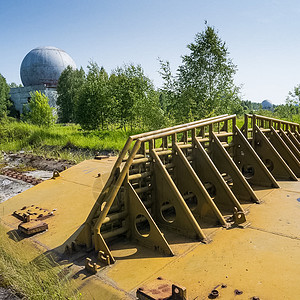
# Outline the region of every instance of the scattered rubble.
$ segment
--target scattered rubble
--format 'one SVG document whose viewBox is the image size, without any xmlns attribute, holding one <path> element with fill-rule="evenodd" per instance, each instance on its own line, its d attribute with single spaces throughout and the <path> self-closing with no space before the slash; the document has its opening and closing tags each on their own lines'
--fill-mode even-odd
<svg viewBox="0 0 300 300">
<path fill-rule="evenodd" d="M 26 190 L 39 183 L 52 177 L 54 170 L 62 171 L 70 167 L 76 163 L 64 160 L 61 161 L 49 158 L 45 158 L 41 156 L 37 156 L 30 153 L 25 153 L 23 150 L 18 153 L 8 153 L 2 152 L 2 159 L 0 162 L 0 203 Z"/>
</svg>

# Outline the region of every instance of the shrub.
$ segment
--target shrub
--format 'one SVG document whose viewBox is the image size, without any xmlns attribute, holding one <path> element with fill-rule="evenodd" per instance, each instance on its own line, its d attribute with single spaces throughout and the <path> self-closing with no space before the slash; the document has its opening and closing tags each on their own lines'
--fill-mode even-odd
<svg viewBox="0 0 300 300">
<path fill-rule="evenodd" d="M 28 104 L 28 110 L 24 113 L 25 120 L 33 124 L 40 126 L 44 126 L 48 127 L 54 124 L 56 118 L 53 114 L 53 108 L 51 108 L 48 102 L 50 100 L 45 95 L 38 91 L 34 91 L 36 92 L 29 94 L 31 95 L 31 99 L 29 103 Z"/>
</svg>

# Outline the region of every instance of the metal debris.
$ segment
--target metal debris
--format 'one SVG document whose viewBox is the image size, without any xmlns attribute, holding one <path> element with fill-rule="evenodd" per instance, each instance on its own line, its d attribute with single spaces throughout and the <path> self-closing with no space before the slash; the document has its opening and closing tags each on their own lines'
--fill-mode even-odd
<svg viewBox="0 0 300 300">
<path fill-rule="evenodd" d="M 239 295 L 243 294 L 243 291 L 236 289 L 234 291 L 235 295 Z"/>
<path fill-rule="evenodd" d="M 175 300 L 186 300 L 187 298 L 187 293 L 185 288 L 177 285 L 168 280 L 158 277 L 157 279 L 142 286 L 137 289 L 136 293 L 137 299 L 142 300 L 147 300 L 145 299 L 154 300 L 166 300 L 170 299 Z"/>
<path fill-rule="evenodd" d="M 29 183 L 33 185 L 36 185 L 44 181 L 42 179 L 38 179 L 31 176 L 25 175 L 23 173 L 7 169 L 9 170 L 3 170 L 2 173 L 3 175 L 16 179 L 21 180 L 25 182 Z"/>
<path fill-rule="evenodd" d="M 208 297 L 210 299 L 214 299 L 218 297 L 219 295 L 219 291 L 215 289 L 213 290 L 212 290 Z"/>
</svg>

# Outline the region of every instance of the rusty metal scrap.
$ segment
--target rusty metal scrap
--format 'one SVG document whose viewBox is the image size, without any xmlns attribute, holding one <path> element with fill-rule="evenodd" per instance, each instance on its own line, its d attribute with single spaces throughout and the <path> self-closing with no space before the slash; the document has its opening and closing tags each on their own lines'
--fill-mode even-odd
<svg viewBox="0 0 300 300">
<path fill-rule="evenodd" d="M 136 293 L 137 299 L 142 300 L 171 300 L 169 299 L 178 300 L 186 300 L 187 298 L 187 293 L 186 288 L 175 284 L 168 280 L 158 277 L 157 279 L 142 286 L 138 288 Z"/>
<path fill-rule="evenodd" d="M 7 170 L 3 170 L 2 173 L 3 175 L 16 179 L 21 180 L 25 182 L 29 183 L 33 185 L 36 185 L 44 181 L 41 179 L 34 178 L 34 177 L 23 174 L 23 173 L 8 169 Z"/>
<path fill-rule="evenodd" d="M 50 217 L 54 215 L 54 213 L 55 209 L 51 210 L 51 211 L 47 209 L 42 208 L 35 205 L 30 205 L 32 206 L 25 206 L 21 209 L 13 212 L 13 216 L 14 216 L 24 222 L 27 222 L 39 220 L 43 220 Z"/>
<path fill-rule="evenodd" d="M 35 221 L 27 222 L 23 222 L 18 225 L 18 229 L 23 233 L 29 236 L 46 230 L 48 229 L 48 224 L 44 222 L 36 220 Z"/>
<path fill-rule="evenodd" d="M 50 210 L 39 207 L 35 205 L 30 205 L 32 206 L 25 206 L 21 209 L 20 210 L 14 211 L 12 215 L 22 221 L 18 226 L 18 229 L 23 233 L 29 236 L 46 230 L 48 229 L 48 224 L 42 221 L 50 217 L 54 216 L 54 211 L 55 213 L 56 209 Z"/>
</svg>

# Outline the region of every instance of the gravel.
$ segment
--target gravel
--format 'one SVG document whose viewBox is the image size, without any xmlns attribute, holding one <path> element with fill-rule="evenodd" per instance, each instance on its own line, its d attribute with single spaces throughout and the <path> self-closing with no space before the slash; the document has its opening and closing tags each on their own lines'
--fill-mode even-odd
<svg viewBox="0 0 300 300">
<path fill-rule="evenodd" d="M 8 289 L 0 287 L 0 299 L 3 300 L 15 300 L 22 299 L 20 298 L 15 295 L 14 294 L 10 289 Z"/>
<path fill-rule="evenodd" d="M 11 178 L 7 176 L 1 175 L 0 176 L 0 203 L 5 201 L 14 196 L 34 186 L 30 184 L 23 181 Z"/>
</svg>

